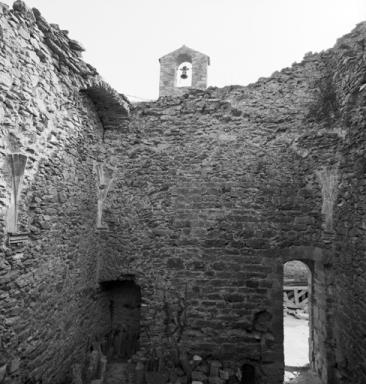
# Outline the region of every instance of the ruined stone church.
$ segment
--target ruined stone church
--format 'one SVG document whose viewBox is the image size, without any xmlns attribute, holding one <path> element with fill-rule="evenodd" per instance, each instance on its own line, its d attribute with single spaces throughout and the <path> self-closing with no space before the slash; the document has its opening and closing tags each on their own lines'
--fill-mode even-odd
<svg viewBox="0 0 366 384">
<path fill-rule="evenodd" d="M 56 25 L 48 23 L 37 9 L 30 9 L 19 0 L 12 7 L 0 5 L 0 384 L 102 383 L 106 365 L 114 355 L 129 362 L 120 384 L 190 383 L 195 381 L 212 384 L 238 383 L 281 384 L 284 376 L 283 329 L 283 263 L 292 260 L 303 261 L 311 270 L 310 303 L 310 365 L 323 384 L 366 384 L 366 23 L 362 23 L 324 52 L 305 55 L 304 60 L 247 86 L 207 87 L 208 56 L 184 46 L 160 59 L 160 97 L 156 101 L 133 104 L 103 81 L 95 69 L 81 59 L 82 46 Z M 201 360 L 211 361 L 209 374 L 204 368 L 196 369 Z"/>
</svg>

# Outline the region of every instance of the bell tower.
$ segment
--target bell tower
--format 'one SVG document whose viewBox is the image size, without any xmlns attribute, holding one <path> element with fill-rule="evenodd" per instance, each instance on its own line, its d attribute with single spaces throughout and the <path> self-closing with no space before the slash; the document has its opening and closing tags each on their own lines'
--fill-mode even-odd
<svg viewBox="0 0 366 384">
<path fill-rule="evenodd" d="M 180 96 L 187 92 L 190 88 L 201 89 L 203 90 L 207 88 L 207 70 L 210 63 L 210 58 L 206 55 L 183 45 L 182 47 L 164 56 L 159 59 L 160 65 L 160 74 L 159 97 L 166 96 Z"/>
</svg>

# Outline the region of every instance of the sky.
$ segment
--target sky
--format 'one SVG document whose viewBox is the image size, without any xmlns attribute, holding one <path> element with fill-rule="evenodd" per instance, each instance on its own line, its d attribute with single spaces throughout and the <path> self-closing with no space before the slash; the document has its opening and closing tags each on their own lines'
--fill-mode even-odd
<svg viewBox="0 0 366 384">
<path fill-rule="evenodd" d="M 220 87 L 233 84 L 246 85 L 301 60 L 306 52 L 319 52 L 333 46 L 338 38 L 352 30 L 358 22 L 366 21 L 366 0 L 361 0 L 26 0 L 29 6 L 38 8 L 49 23 L 59 24 L 61 29 L 69 30 L 69 37 L 80 42 L 86 49 L 83 55 L 84 60 L 92 64 L 112 87 L 136 101 L 158 98 L 159 78 L 159 58 L 184 44 L 210 56 L 211 62 L 208 72 L 208 85 Z M 10 6 L 14 1 L 0 0 Z"/>
</svg>

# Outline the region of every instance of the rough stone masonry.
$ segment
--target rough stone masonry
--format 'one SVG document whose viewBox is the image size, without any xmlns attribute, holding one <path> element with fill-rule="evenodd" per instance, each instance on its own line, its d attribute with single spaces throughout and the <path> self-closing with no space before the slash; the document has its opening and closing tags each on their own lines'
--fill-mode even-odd
<svg viewBox="0 0 366 384">
<path fill-rule="evenodd" d="M 102 377 L 107 359 L 132 357 L 139 369 L 127 381 L 141 383 L 140 369 L 171 372 L 175 361 L 182 373 L 176 380 L 184 384 L 192 377 L 190 358 L 197 355 L 225 372 L 209 384 L 234 383 L 237 367 L 254 375 L 258 384 L 278 384 L 283 382 L 283 264 L 293 260 L 304 261 L 312 272 L 310 319 L 310 365 L 324 384 L 364 384 L 366 380 L 366 200 L 366 107 L 366 23 L 361 23 L 326 52 L 306 55 L 303 61 L 246 87 L 232 86 L 202 90 L 193 89 L 178 97 L 161 97 L 157 101 L 132 105 L 101 79 L 95 69 L 81 60 L 82 45 L 68 37 L 68 32 L 48 23 L 37 9 L 30 9 L 19 0 L 10 8 L 0 3 L 0 383 L 89 383 Z M 173 376 L 159 375 L 159 382 L 172 382 Z"/>
</svg>

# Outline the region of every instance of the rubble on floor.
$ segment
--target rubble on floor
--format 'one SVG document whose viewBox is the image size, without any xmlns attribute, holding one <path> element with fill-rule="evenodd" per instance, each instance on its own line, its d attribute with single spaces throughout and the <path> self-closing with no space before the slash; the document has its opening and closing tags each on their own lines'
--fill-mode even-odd
<svg viewBox="0 0 366 384">
<path fill-rule="evenodd" d="M 307 370 L 297 371 L 285 371 L 285 373 L 284 384 L 321 384 L 320 380 L 314 373 L 309 370 L 311 369 L 305 369 Z"/>
<path fill-rule="evenodd" d="M 176 353 L 172 350 L 168 360 L 162 351 L 157 351 L 157 354 L 152 357 L 147 358 L 142 350 L 125 363 L 117 362 L 110 363 L 108 366 L 105 383 L 110 384 L 124 383 L 133 384 L 163 384 L 167 383 L 180 384 L 185 384 L 189 383 L 196 384 L 239 384 L 240 382 L 251 383 L 255 383 L 256 370 L 255 366 L 250 364 L 244 364 L 240 369 L 230 362 L 223 362 L 211 359 L 203 359 L 200 355 L 189 356 L 184 350 Z"/>
</svg>

